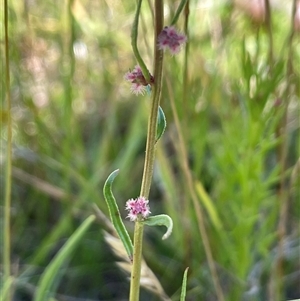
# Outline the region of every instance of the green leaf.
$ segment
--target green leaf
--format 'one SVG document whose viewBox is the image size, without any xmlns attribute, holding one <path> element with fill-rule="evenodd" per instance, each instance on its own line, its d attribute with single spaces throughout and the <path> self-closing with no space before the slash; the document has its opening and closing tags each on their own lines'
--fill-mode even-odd
<svg viewBox="0 0 300 301">
<path fill-rule="evenodd" d="M 166 118 L 164 113 L 161 107 L 159 105 L 158 116 L 157 124 L 156 137 L 156 142 L 160 139 L 164 132 L 166 127 Z"/>
<path fill-rule="evenodd" d="M 221 230 L 223 226 L 218 214 L 217 209 L 213 202 L 205 190 L 201 182 L 197 181 L 195 184 L 196 191 L 201 200 L 209 215 L 212 222 L 216 229 Z"/>
<path fill-rule="evenodd" d="M 247 50 L 246 47 L 246 43 L 245 39 L 243 39 L 242 44 L 242 70 L 244 74 L 244 78 L 245 78 L 247 83 L 249 84 L 251 76 L 255 73 L 254 70 L 252 63 L 250 54 Z"/>
<path fill-rule="evenodd" d="M 50 299 L 49 294 L 58 274 L 59 270 L 63 264 L 65 262 L 69 259 L 73 251 L 84 235 L 92 223 L 95 219 L 95 215 L 92 215 L 87 218 L 73 234 L 67 241 L 46 268 L 40 279 L 34 299 L 34 301 L 46 301 Z"/>
<path fill-rule="evenodd" d="M 183 280 L 181 294 L 180 301 L 185 301 L 186 294 L 187 278 L 187 273 L 189 268 L 188 266 L 185 270 Z"/>
<path fill-rule="evenodd" d="M 124 225 L 119 211 L 118 206 L 112 192 L 112 184 L 119 171 L 120 170 L 114 170 L 109 176 L 104 184 L 103 193 L 108 207 L 111 220 L 125 248 L 130 260 L 131 260 L 132 263 L 133 253 L 133 247 L 132 242 L 128 233 Z"/>
<path fill-rule="evenodd" d="M 149 226 L 165 226 L 167 227 L 167 231 L 163 236 L 162 238 L 163 240 L 168 238 L 172 232 L 173 226 L 173 222 L 171 218 L 167 215 L 163 214 L 162 215 L 158 215 L 149 217 L 145 220 L 141 221 L 145 224 Z"/>
<path fill-rule="evenodd" d="M 176 21 L 177 23 L 179 17 L 182 12 L 183 8 L 185 7 L 187 0 L 181 0 L 181 1 L 173 18 L 171 24 L 171 26 L 176 24 Z"/>
<path fill-rule="evenodd" d="M 9 300 L 10 292 L 12 287 L 15 280 L 14 277 L 10 276 L 6 279 L 6 280 L 1 283 L 0 296 L 0 301 L 2 301 Z"/>
<path fill-rule="evenodd" d="M 138 0 L 137 3 L 137 7 L 133 23 L 132 27 L 131 36 L 131 43 L 134 54 L 142 71 L 143 75 L 148 83 L 150 83 L 150 79 L 151 79 L 150 73 L 147 68 L 139 52 L 137 45 L 138 34 L 139 22 L 139 18 L 142 1 L 143 0 Z"/>
</svg>

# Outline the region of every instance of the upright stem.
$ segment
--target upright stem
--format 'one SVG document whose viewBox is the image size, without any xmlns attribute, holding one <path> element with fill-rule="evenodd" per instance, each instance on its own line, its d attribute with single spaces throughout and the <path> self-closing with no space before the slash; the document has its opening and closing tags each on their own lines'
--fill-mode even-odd
<svg viewBox="0 0 300 301">
<path fill-rule="evenodd" d="M 148 126 L 145 161 L 140 195 L 148 198 L 152 179 L 155 155 L 155 144 L 158 110 L 160 101 L 162 80 L 163 50 L 159 50 L 157 46 L 157 37 L 163 28 L 163 0 L 155 0 L 155 47 L 154 70 L 154 80 L 152 100 L 150 114 L 148 122 Z M 138 220 L 135 225 L 134 236 L 134 241 L 133 264 L 131 276 L 130 291 L 130 301 L 138 301 L 139 297 L 141 269 L 142 246 L 143 234 L 143 224 Z"/>
<path fill-rule="evenodd" d="M 137 3 L 137 8 L 133 24 L 132 28 L 131 37 L 131 43 L 134 54 L 142 70 L 142 72 L 147 82 L 150 84 L 150 74 L 139 52 L 137 45 L 138 32 L 139 22 L 139 18 L 142 1 L 143 0 L 138 0 Z"/>
<path fill-rule="evenodd" d="M 269 41 L 269 55 L 268 53 L 269 66 L 272 71 L 273 67 L 273 41 L 272 26 L 271 11 L 270 4 L 269 0 L 264 0 L 264 2 L 266 10 L 265 18 L 268 35 Z"/>
<path fill-rule="evenodd" d="M 148 129 L 146 147 L 146 154 L 145 159 L 143 176 L 140 195 L 143 196 L 148 197 L 150 189 L 152 178 L 154 162 L 155 154 L 156 131 L 158 111 L 160 101 L 162 80 L 163 51 L 155 47 L 154 74 L 153 96 L 152 97 L 151 109 L 148 122 Z M 155 45 L 157 45 L 157 38 L 158 34 L 162 31 L 163 27 L 163 4 L 161 0 L 155 0 L 155 14 L 156 18 L 155 37 Z M 159 4 L 158 6 L 157 1 Z"/>
<path fill-rule="evenodd" d="M 218 301 L 226 301 L 221 287 L 213 257 L 208 235 L 205 227 L 203 214 L 198 200 L 193 182 L 192 174 L 191 174 L 188 162 L 188 157 L 186 148 L 186 144 L 184 138 L 181 128 L 180 123 L 176 109 L 173 95 L 170 82 L 166 79 L 170 98 L 170 102 L 173 115 L 178 136 L 178 144 L 180 159 L 181 166 L 184 176 L 186 180 L 188 189 L 190 193 L 194 208 L 198 224 L 199 231 L 202 239 L 205 253 L 207 258 L 208 264 L 211 274 Z"/>
<path fill-rule="evenodd" d="M 296 0 L 294 0 L 292 5 L 291 24 L 290 33 L 287 42 L 288 47 L 287 58 L 286 81 L 288 83 L 282 96 L 284 113 L 276 131 L 276 135 L 281 141 L 280 145 L 278 145 L 277 153 L 278 159 L 278 164 L 280 168 L 280 180 L 277 191 L 278 199 L 280 203 L 279 210 L 279 218 L 277 231 L 278 235 L 278 255 L 275 264 L 275 268 L 273 277 L 271 277 L 270 294 L 269 299 L 274 301 L 283 299 L 283 286 L 282 281 L 284 269 L 284 242 L 286 238 L 286 226 L 288 215 L 288 210 L 289 192 L 287 186 L 288 184 L 285 177 L 286 166 L 286 162 L 288 151 L 287 126 L 287 113 L 289 102 L 289 95 L 290 95 L 293 83 L 291 79 L 294 72 L 293 67 L 293 61 L 294 57 L 293 52 L 294 24 L 294 19 L 296 11 Z"/>
<path fill-rule="evenodd" d="M 74 0 L 65 0 L 64 22 L 65 30 L 63 33 L 62 41 L 63 53 L 62 63 L 64 64 L 64 73 L 63 78 L 65 98 L 64 107 L 64 122 L 63 126 L 64 126 L 67 133 L 66 138 L 63 144 L 63 155 L 66 167 L 70 165 L 72 154 L 72 148 L 74 133 L 72 126 L 72 115 L 73 89 L 73 83 L 75 68 L 75 63 L 73 49 L 73 43 L 75 38 L 74 23 L 72 11 L 72 7 Z M 71 194 L 70 169 L 68 167 L 65 172 L 65 185 L 68 198 Z"/>
<path fill-rule="evenodd" d="M 7 111 L 7 148 L 6 165 L 5 188 L 4 218 L 3 256 L 3 269 L 4 283 L 8 283 L 10 275 L 10 218 L 11 196 L 11 189 L 12 167 L 12 135 L 11 112 L 11 104 L 10 81 L 9 54 L 8 24 L 8 4 L 6 0 L 4 2 L 4 10 L 5 44 L 5 73 L 6 85 Z M 7 300 L 11 300 L 10 289 L 8 289 L 8 295 Z"/>
</svg>

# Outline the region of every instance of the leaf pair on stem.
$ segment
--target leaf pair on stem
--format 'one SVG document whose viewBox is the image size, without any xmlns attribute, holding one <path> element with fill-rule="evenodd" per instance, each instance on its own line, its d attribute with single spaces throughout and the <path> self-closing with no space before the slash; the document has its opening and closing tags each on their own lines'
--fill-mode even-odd
<svg viewBox="0 0 300 301">
<path fill-rule="evenodd" d="M 122 242 L 131 261 L 133 261 L 133 245 L 130 237 L 122 220 L 118 207 L 117 203 L 112 192 L 112 186 L 113 182 L 119 171 L 120 170 L 114 170 L 109 176 L 106 181 L 104 185 L 103 191 L 104 195 L 109 211 L 110 217 L 115 228 Z M 150 226 L 166 226 L 168 231 L 164 234 L 163 239 L 165 239 L 169 237 L 172 231 L 173 225 L 172 219 L 168 216 L 163 214 L 155 216 L 148 217 L 147 213 L 144 217 L 142 211 L 136 213 L 136 220 Z M 136 200 L 141 202 L 137 207 L 146 208 L 143 206 L 148 204 L 148 201 L 143 197 Z M 134 200 L 130 200 L 127 202 L 134 201 Z M 129 213 L 129 218 L 130 214 L 134 214 L 135 213 Z M 148 208 L 146 210 L 150 212 Z"/>
</svg>

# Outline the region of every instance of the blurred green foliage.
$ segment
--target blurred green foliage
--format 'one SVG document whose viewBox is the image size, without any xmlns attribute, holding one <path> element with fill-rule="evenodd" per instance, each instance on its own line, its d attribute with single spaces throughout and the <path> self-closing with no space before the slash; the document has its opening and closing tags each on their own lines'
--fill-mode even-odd
<svg viewBox="0 0 300 301">
<path fill-rule="evenodd" d="M 188 49 L 175 57 L 165 54 L 163 94 L 161 105 L 166 115 L 167 127 L 157 146 L 157 157 L 150 199 L 152 214 L 167 213 L 174 221 L 174 231 L 168 241 L 160 241 L 164 229 L 146 228 L 144 251 L 145 259 L 172 300 L 179 300 L 183 272 L 188 265 L 187 300 L 215 300 L 214 290 L 194 210 L 181 166 L 178 136 L 169 100 L 174 99 L 188 152 L 189 166 L 202 209 L 215 263 L 226 300 L 282 300 L 300 297 L 297 281 L 300 272 L 299 257 L 299 88 L 299 34 L 290 40 L 292 1 L 285 1 L 271 7 L 271 29 L 247 7 L 227 1 L 190 1 Z M 121 209 L 128 198 L 138 197 L 144 160 L 149 96 L 137 97 L 131 94 L 128 85 L 123 79 L 124 74 L 136 65 L 130 45 L 130 33 L 134 10 L 134 1 L 33 1 L 11 1 L 9 9 L 10 54 L 13 131 L 12 251 L 13 275 L 16 279 L 14 300 L 32 300 L 40 276 L 58 250 L 92 211 L 91 204 L 96 203 L 103 212 L 109 214 L 101 191 L 105 180 L 112 170 L 119 168 L 120 172 L 114 187 L 114 193 Z M 72 257 L 62 270 L 55 300 L 127 300 L 129 287 L 127 275 L 116 266 L 117 259 L 103 239 L 102 226 L 94 223 L 79 244 Z M 152 1 L 143 1 L 140 25 L 139 46 L 150 71 L 152 67 L 153 34 L 151 9 Z M 5 97 L 2 91 L 1 132 L 3 142 L 6 138 Z M 165 1 L 167 25 L 179 3 L 172 1 Z M 159 300 L 143 289 L 141 300 Z M 177 26 L 182 29 L 186 15 L 182 15 Z M 133 225 L 125 221 L 131 234 Z M 5 154 L 5 143 L 1 143 L 1 151 Z M 285 231 L 280 233 L 282 221 Z M 3 155 L 0 164 L 6 163 Z"/>
</svg>

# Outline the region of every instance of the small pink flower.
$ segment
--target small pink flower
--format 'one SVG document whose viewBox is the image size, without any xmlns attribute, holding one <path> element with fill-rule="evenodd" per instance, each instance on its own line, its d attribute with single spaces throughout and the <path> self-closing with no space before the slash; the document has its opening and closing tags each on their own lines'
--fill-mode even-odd
<svg viewBox="0 0 300 301">
<path fill-rule="evenodd" d="M 143 197 L 139 197 L 136 199 L 131 199 L 126 202 L 126 206 L 125 209 L 129 211 L 128 215 L 127 217 L 132 221 L 136 221 L 139 215 L 143 218 L 147 218 L 150 213 L 150 208 L 148 204 L 150 202 Z"/>
<path fill-rule="evenodd" d="M 158 45 L 160 49 L 164 50 L 168 48 L 173 55 L 177 54 L 180 50 L 182 45 L 186 43 L 187 39 L 187 37 L 183 34 L 179 33 L 173 26 L 168 27 L 167 25 L 161 32 L 158 37 Z"/>
<path fill-rule="evenodd" d="M 135 95 L 142 94 L 142 96 L 145 92 L 148 84 L 145 78 L 139 65 L 136 65 L 134 69 L 133 70 L 126 73 L 124 77 L 125 80 L 131 82 L 132 84 L 131 89 L 132 93 L 137 94 Z M 150 76 L 151 84 L 154 81 L 152 76 Z"/>
</svg>

